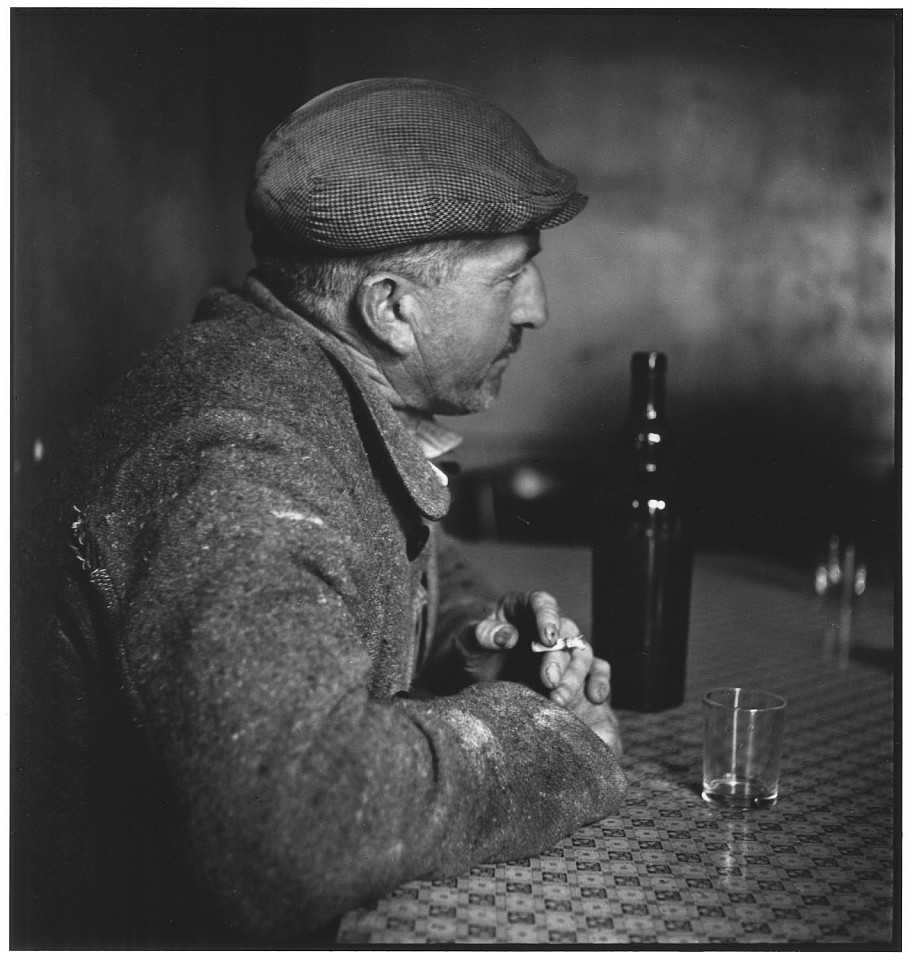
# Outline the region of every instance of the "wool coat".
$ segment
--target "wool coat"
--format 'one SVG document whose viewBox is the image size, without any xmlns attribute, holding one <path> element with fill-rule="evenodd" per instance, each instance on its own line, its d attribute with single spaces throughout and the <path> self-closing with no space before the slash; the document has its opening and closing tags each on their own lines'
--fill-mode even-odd
<svg viewBox="0 0 912 960">
<path fill-rule="evenodd" d="M 345 354 L 252 281 L 239 293 L 216 291 L 203 302 L 192 325 L 167 341 L 132 374 L 96 417 L 20 561 L 21 596 L 14 628 L 13 923 L 23 945 L 140 947 L 303 944 L 347 910 L 414 878 L 446 878 L 479 863 L 535 855 L 581 824 L 612 814 L 624 795 L 624 777 L 611 750 L 571 713 L 520 683 L 497 681 L 466 686 L 450 654 L 457 631 L 492 612 L 495 596 L 475 580 L 437 528 L 450 494 L 394 411 Z"/>
</svg>

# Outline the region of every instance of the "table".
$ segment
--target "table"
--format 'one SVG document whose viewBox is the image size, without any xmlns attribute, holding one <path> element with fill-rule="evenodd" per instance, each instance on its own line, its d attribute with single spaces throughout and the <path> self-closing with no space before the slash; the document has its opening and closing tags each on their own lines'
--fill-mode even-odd
<svg viewBox="0 0 912 960">
<path fill-rule="evenodd" d="M 617 815 L 581 829 L 542 855 L 509 863 L 484 864 L 445 882 L 410 882 L 382 900 L 346 914 L 339 928 L 338 943 L 552 944 L 889 944 L 899 935 L 893 921 L 894 684 L 889 655 L 893 633 L 891 590 L 876 585 L 859 599 L 852 629 L 860 653 L 841 665 L 824 652 L 822 608 L 813 590 L 813 577 L 743 556 L 698 556 L 694 572 L 687 696 L 682 707 L 659 714 L 620 713 L 625 741 L 624 767 L 630 784 L 626 803 Z M 752 685 L 785 695 L 789 703 L 779 803 L 770 810 L 742 812 L 713 808 L 701 799 L 701 696 L 716 685 Z M 584 628 L 589 622 L 589 553 L 579 548 L 478 544 L 466 551 L 501 589 L 550 588 Z"/>
</svg>

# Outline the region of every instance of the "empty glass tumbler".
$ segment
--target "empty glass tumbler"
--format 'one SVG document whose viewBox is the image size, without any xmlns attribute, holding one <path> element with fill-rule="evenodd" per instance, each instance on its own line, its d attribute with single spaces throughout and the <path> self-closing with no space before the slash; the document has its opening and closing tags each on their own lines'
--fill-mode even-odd
<svg viewBox="0 0 912 960">
<path fill-rule="evenodd" d="M 779 792 L 779 771 L 787 703 L 782 697 L 766 692 L 735 687 L 710 690 L 703 699 L 704 733 L 703 779 L 703 798 L 715 804 L 737 808 L 758 809 L 770 807 L 777 801 Z"/>
</svg>

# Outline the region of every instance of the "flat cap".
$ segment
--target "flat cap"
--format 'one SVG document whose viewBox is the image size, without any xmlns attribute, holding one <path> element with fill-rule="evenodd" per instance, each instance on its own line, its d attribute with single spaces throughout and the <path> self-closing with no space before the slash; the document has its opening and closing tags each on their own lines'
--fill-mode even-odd
<svg viewBox="0 0 912 960">
<path fill-rule="evenodd" d="M 331 90 L 301 106 L 269 135 L 258 155 L 248 196 L 247 219 L 257 249 L 274 248 L 360 252 L 462 236 L 498 236 L 526 229 L 543 229 L 567 222 L 581 211 L 588 199 L 577 192 L 575 176 L 545 160 L 521 126 L 506 113 L 473 93 L 448 84 L 409 78 L 360 80 Z"/>
</svg>

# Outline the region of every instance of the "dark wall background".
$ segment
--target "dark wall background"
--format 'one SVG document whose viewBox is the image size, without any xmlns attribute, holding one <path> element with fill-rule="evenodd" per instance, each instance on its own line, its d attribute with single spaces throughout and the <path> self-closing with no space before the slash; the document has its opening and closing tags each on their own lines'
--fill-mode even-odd
<svg viewBox="0 0 912 960">
<path fill-rule="evenodd" d="M 638 348 L 668 352 L 670 409 L 685 447 L 699 528 L 706 543 L 801 553 L 833 530 L 882 548 L 893 535 L 895 370 L 894 21 L 892 15 L 712 15 L 506 12 L 13 9 L 14 518 L 20 523 L 85 416 L 110 384 L 162 335 L 186 323 L 206 286 L 238 283 L 252 262 L 242 214 L 247 176 L 259 144 L 277 122 L 312 95 L 339 83 L 374 75 L 418 75 L 461 84 L 488 96 L 522 121 L 547 156 L 577 172 L 591 205 L 574 223 L 545 235 L 543 262 L 553 321 L 524 345 L 495 409 L 457 424 L 467 437 L 461 456 L 469 478 L 531 460 L 563 490 L 567 535 L 585 535 L 588 481 L 626 407 L 629 354 Z"/>
</svg>

